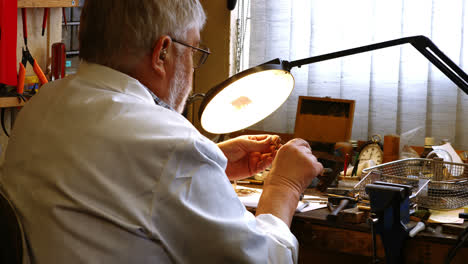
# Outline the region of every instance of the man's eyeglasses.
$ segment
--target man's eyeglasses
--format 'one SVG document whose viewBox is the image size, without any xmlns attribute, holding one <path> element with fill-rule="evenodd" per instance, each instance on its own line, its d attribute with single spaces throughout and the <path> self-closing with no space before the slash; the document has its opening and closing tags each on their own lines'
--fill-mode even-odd
<svg viewBox="0 0 468 264">
<path fill-rule="evenodd" d="M 193 49 L 192 55 L 193 63 L 193 67 L 194 69 L 198 68 L 203 64 L 204 64 L 210 53 L 210 49 L 203 45 L 200 45 L 200 47 L 196 47 L 174 39 L 172 39 L 173 42 L 189 47 Z"/>
</svg>

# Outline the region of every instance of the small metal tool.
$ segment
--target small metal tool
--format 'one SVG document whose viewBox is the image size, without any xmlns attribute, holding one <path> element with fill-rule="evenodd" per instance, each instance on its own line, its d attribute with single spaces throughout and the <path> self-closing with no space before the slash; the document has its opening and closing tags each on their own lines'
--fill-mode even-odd
<svg viewBox="0 0 468 264">
<path fill-rule="evenodd" d="M 337 205 L 330 214 L 327 215 L 327 221 L 332 222 L 336 222 L 338 218 L 338 215 L 343 209 L 355 207 L 357 203 L 357 200 L 353 198 L 349 197 L 328 197 L 328 199 L 329 203 L 333 205 Z"/>
</svg>

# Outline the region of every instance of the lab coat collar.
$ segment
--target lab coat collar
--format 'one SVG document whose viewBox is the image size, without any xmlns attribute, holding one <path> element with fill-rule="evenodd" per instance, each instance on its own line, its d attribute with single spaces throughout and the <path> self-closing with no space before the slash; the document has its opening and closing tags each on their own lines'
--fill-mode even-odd
<svg viewBox="0 0 468 264">
<path fill-rule="evenodd" d="M 100 84 L 101 84 L 98 88 L 102 88 L 108 90 L 114 91 L 130 95 L 135 96 L 149 102 L 154 102 L 152 95 L 149 93 L 149 89 L 141 83 L 136 79 L 126 74 L 103 65 L 82 61 L 79 66 L 77 73 L 77 77 L 86 80 L 94 80 Z"/>
</svg>

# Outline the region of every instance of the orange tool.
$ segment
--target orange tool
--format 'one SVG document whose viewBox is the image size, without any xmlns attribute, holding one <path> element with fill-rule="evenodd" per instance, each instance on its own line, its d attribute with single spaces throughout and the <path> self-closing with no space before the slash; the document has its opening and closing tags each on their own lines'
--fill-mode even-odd
<svg viewBox="0 0 468 264">
<path fill-rule="evenodd" d="M 38 77 L 41 84 L 42 85 L 48 82 L 48 81 L 42 70 L 30 53 L 27 46 L 25 50 L 23 47 L 22 51 L 23 57 L 22 55 L 22 60 L 19 64 L 19 73 L 18 78 L 17 93 L 19 94 L 23 94 L 24 90 L 24 85 L 26 69 L 27 62 L 29 62 L 33 67 L 33 69 L 35 73 Z"/>
</svg>

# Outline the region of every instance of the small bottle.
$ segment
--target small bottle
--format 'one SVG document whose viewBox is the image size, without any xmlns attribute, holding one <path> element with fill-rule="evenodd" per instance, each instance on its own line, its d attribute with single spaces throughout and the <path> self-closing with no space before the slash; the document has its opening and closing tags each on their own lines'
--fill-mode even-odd
<svg viewBox="0 0 468 264">
<path fill-rule="evenodd" d="M 358 145 L 358 141 L 356 140 L 349 140 L 349 143 L 351 143 L 353 151 L 352 150 L 352 154 L 350 158 L 351 158 L 350 160 L 350 164 L 353 165 L 355 164 L 357 157 Z"/>
<path fill-rule="evenodd" d="M 356 140 L 350 140 L 347 142 L 351 143 L 352 147 L 353 147 L 353 151 L 357 151 L 358 145 L 358 141 Z"/>
<path fill-rule="evenodd" d="M 426 158 L 429 153 L 434 150 L 433 149 L 432 147 L 435 143 L 435 139 L 432 137 L 426 137 L 425 140 L 424 149 L 420 156 L 422 158 Z"/>
<path fill-rule="evenodd" d="M 464 163 L 468 164 L 468 151 L 465 151 L 460 154 L 461 158 Z"/>
</svg>

